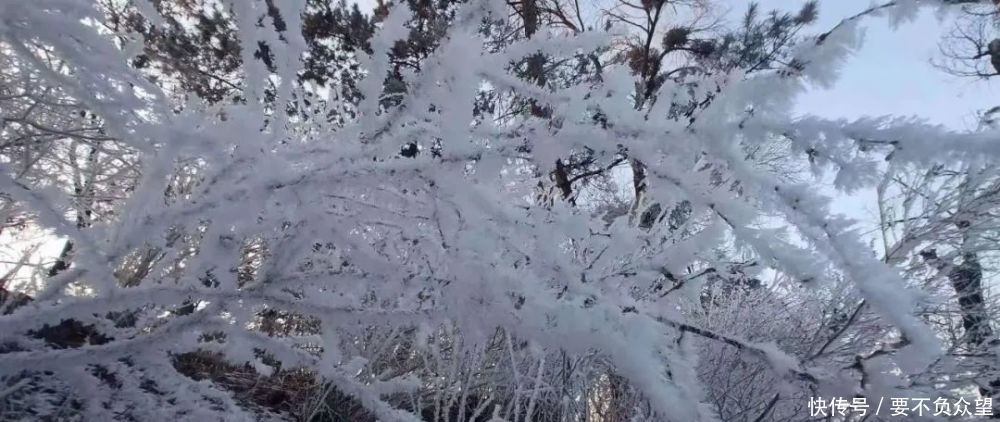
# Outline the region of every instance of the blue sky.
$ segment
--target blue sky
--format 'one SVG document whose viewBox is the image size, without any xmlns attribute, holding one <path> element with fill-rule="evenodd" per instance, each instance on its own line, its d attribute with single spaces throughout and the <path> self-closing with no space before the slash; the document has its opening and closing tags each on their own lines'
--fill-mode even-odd
<svg viewBox="0 0 1000 422">
<path fill-rule="evenodd" d="M 937 44 L 950 25 L 948 20 L 940 21 L 932 10 L 924 10 L 916 21 L 904 24 L 895 30 L 890 29 L 883 17 L 868 20 L 864 47 L 843 70 L 842 79 L 831 89 L 816 89 L 799 100 L 798 109 L 802 112 L 831 117 L 858 117 L 866 115 L 915 115 L 958 129 L 974 128 L 974 112 L 1000 104 L 996 83 L 951 76 L 932 66 L 929 60 L 940 57 Z M 865 9 L 871 4 L 869 0 L 821 0 L 817 31 L 831 27 L 844 18 Z M 766 8 L 794 9 L 803 4 L 802 0 L 762 0 L 760 4 Z M 747 1 L 730 0 L 736 13 L 745 9 Z"/>
<path fill-rule="evenodd" d="M 950 29 L 951 21 L 938 19 L 934 10 L 923 10 L 916 20 L 891 29 L 885 18 L 874 18 L 864 21 L 866 30 L 863 47 L 845 66 L 837 83 L 829 89 L 815 88 L 798 99 L 796 111 L 831 118 L 853 118 L 882 115 L 919 116 L 932 123 L 945 125 L 957 130 L 975 129 L 975 113 L 1000 104 L 998 83 L 952 76 L 933 66 L 930 60 L 941 57 L 937 46 L 941 38 Z M 870 228 L 875 224 L 876 206 L 874 191 L 863 191 L 851 196 L 835 196 L 833 210 L 858 220 L 863 227 Z M 816 32 L 825 31 L 844 18 L 858 13 L 871 5 L 870 0 L 820 0 L 820 20 L 814 28 Z M 774 8 L 794 10 L 801 6 L 803 0 L 760 0 L 760 4 L 766 11 Z M 728 0 L 733 7 L 731 19 L 736 19 L 749 3 L 744 0 Z"/>
</svg>

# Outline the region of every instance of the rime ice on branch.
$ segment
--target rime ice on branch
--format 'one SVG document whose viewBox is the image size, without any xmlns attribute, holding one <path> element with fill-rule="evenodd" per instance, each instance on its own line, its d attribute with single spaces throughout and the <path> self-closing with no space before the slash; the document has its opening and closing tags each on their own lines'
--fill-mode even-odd
<svg viewBox="0 0 1000 422">
<path fill-rule="evenodd" d="M 684 71 L 674 78 L 612 51 L 614 34 L 588 30 L 561 11 L 572 36 L 542 31 L 504 39 L 521 29 L 505 3 L 489 0 L 449 3 L 440 16 L 416 6 L 380 4 L 378 29 L 368 43 L 354 42 L 342 57 L 366 75 L 351 86 L 324 86 L 304 76 L 318 45 L 313 18 L 343 23 L 312 1 L 224 0 L 202 26 L 206 39 L 234 41 L 217 51 L 228 80 L 170 77 L 187 62 L 157 56 L 130 32 L 108 27 L 105 11 L 84 0 L 0 1 L 0 51 L 7 65 L 0 100 L 18 83 L 48 113 L 32 123 L 50 137 L 82 139 L 94 161 L 61 168 L 53 157 L 41 165 L 3 150 L 0 159 L 0 196 L 32 216 L 34 223 L 68 240 L 63 269 L 53 272 L 32 299 L 8 308 L 0 318 L 0 400 L 52 402 L 69 397 L 82 420 L 138 419 L 247 420 L 278 417 L 286 410 L 233 378 L 265 379 L 291 392 L 307 384 L 342 399 L 357 420 L 562 420 L 600 410 L 641 420 L 720 421 L 699 363 L 702 347 L 731 348 L 795 394 L 826 389 L 873 395 L 864 376 L 886 376 L 885 389 L 896 366 L 915 378 L 942 353 L 939 341 L 917 314 L 922 299 L 896 268 L 873 256 L 853 222 L 831 214 L 828 196 L 766 168 L 755 151 L 780 145 L 789 161 L 834 174 L 837 190 L 876 189 L 889 161 L 893 166 L 922 165 L 942 159 L 993 163 L 1000 154 L 995 132 L 960 134 L 912 120 L 881 118 L 850 122 L 791 116 L 792 101 L 809 83 L 833 84 L 837 69 L 859 45 L 860 19 L 923 2 L 909 1 L 873 9 L 822 34 L 779 46 L 788 63 Z M 862 304 L 841 320 L 879 319 L 855 338 L 879 338 L 882 349 L 857 348 L 857 363 L 821 359 L 842 336 L 812 339 L 820 347 L 798 348 L 749 330 L 737 334 L 707 318 L 707 309 L 729 309 L 736 316 L 744 299 L 774 311 L 789 304 L 758 295 L 767 272 L 809 287 L 818 298 L 840 288 Z M 149 41 L 178 22 L 163 1 L 137 1 L 131 25 Z M 71 100 L 100 120 L 100 135 L 60 132 L 56 102 Z M 662 41 L 674 50 L 699 54 L 700 65 L 727 62 L 687 30 Z M 532 59 L 566 74 L 572 62 L 588 71 L 540 83 L 521 69 Z M 816 17 L 805 11 L 767 22 L 798 28 Z M 209 101 L 183 91 L 192 80 L 202 84 Z M 659 16 L 665 5 L 643 2 L 640 13 Z M 778 394 L 754 411 L 763 417 L 775 410 Z M 766 28 L 748 12 L 747 33 Z M 538 4 L 525 0 L 513 10 L 519 17 Z M 625 195 L 613 189 L 615 178 L 629 180 Z M 523 195 L 551 185 L 561 194 Z M 62 189 L 75 174 L 82 191 Z M 649 41 L 638 59 L 657 56 Z M 889 356 L 867 370 L 862 360 Z M 115 199 L 98 199 L 93 183 Z M 734 264 L 719 254 L 749 257 Z M 154 69 L 135 65 L 140 54 Z"/>
</svg>

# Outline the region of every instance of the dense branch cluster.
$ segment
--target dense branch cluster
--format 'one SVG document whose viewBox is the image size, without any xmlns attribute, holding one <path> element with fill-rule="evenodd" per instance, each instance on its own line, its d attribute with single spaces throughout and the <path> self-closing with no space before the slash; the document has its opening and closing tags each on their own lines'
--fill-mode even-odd
<svg viewBox="0 0 1000 422">
<path fill-rule="evenodd" d="M 565 0 L 415 0 L 377 4 L 371 15 L 342 1 L 276 0 L 0 0 L 0 236 L 9 259 L 0 278 L 0 420 L 553 421 L 806 421 L 808 397 L 948 397 L 969 394 L 1000 398 L 993 302 L 986 287 L 1000 231 L 997 131 L 955 132 L 911 119 L 875 118 L 847 121 L 792 115 L 793 100 L 811 84 L 829 85 L 860 42 L 861 21 L 896 20 L 929 1 L 903 0 L 873 7 L 830 28 L 813 29 L 821 6 L 812 0 L 796 11 L 764 13 L 753 4 L 737 24 L 725 23 L 708 0 L 613 1 L 593 6 Z M 837 195 L 873 191 L 879 213 L 875 234 L 829 210 Z"/>
</svg>

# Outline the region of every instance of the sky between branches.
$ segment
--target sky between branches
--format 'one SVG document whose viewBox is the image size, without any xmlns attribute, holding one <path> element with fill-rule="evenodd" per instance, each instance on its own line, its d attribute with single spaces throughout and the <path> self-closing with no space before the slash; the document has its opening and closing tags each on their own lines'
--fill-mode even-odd
<svg viewBox="0 0 1000 422">
<path fill-rule="evenodd" d="M 872 25 L 867 27 L 863 46 L 857 55 L 843 67 L 841 77 L 833 88 L 827 89 L 815 88 L 798 99 L 798 112 L 833 118 L 855 118 L 880 115 L 919 116 L 932 123 L 945 125 L 955 129 L 975 129 L 975 113 L 1000 104 L 1000 87 L 995 83 L 951 76 L 932 65 L 931 60 L 940 57 L 937 45 L 951 24 L 948 20 L 941 21 L 932 9 L 924 8 L 915 21 L 905 23 L 894 30 L 885 25 Z M 815 27 L 819 29 L 831 27 L 844 18 L 855 14 L 871 5 L 871 0 L 821 1 L 819 19 Z M 845 197 L 834 203 L 834 210 L 860 220 L 874 221 L 874 192 L 861 192 L 851 197 Z M 762 10 L 778 9 L 795 10 L 804 2 L 800 0 L 759 0 Z M 737 19 L 747 5 L 747 0 L 726 0 L 732 8 L 730 19 Z"/>
</svg>

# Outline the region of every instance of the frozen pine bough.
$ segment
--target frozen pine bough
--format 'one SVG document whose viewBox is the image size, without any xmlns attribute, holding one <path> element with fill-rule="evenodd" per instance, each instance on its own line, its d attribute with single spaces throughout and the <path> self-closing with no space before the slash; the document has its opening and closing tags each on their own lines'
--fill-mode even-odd
<svg viewBox="0 0 1000 422">
<path fill-rule="evenodd" d="M 710 404 L 722 381 L 704 361 L 753 372 L 748 385 L 779 387 L 756 404 L 746 421 L 795 416 L 814 395 L 880 397 L 928 394 L 920 380 L 942 361 L 942 343 L 918 313 L 929 299 L 897 269 L 875 255 L 852 222 L 830 213 L 830 201 L 806 180 L 782 177 L 760 166 L 746 149 L 781 144 L 791 161 L 811 167 L 817 179 L 833 174 L 836 189 L 847 192 L 878 186 L 887 166 L 927 166 L 941 160 L 992 162 L 1000 153 L 995 132 L 959 134 L 910 120 L 868 119 L 853 122 L 791 116 L 791 105 L 808 84 L 833 84 L 837 69 L 858 46 L 861 18 L 919 5 L 912 1 L 878 7 L 795 45 L 788 64 L 770 72 L 709 74 L 692 84 L 663 83 L 648 106 L 636 107 L 634 77 L 612 60 L 595 76 L 552 91 L 516 75 L 517 65 L 540 53 L 553 61 L 606 50 L 612 35 L 592 31 L 566 37 L 542 33 L 495 48 L 492 28 L 509 16 L 504 2 L 474 0 L 456 5 L 441 40 L 416 71 L 401 73 L 403 88 L 388 89 L 389 53 L 410 35 L 413 10 L 390 6 L 366 53 L 359 53 L 361 102 L 344 126 L 301 112 L 311 86 L 297 83 L 308 44 L 299 33 L 309 1 L 222 1 L 240 43 L 239 100 L 230 104 L 177 101 L 169 82 L 157 83 L 131 65 L 142 41 L 112 34 L 99 7 L 84 0 L 0 1 L 0 50 L 6 65 L 0 100 L 22 106 L 43 139 L 84 139 L 71 149 L 43 148 L 0 156 L 2 205 L 29 216 L 36 228 L 66 241 L 59 263 L 27 297 L 3 303 L 0 329 L 0 417 L 15 420 L 158 420 L 707 421 L 724 420 L 725 409 Z M 522 194 L 552 186 L 548 176 L 559 159 L 581 149 L 624 170 L 635 187 L 624 195 L 632 210 L 595 217 L 596 205 Z M 486 119 L 473 106 L 486 90 L 511 101 L 528 101 L 540 111 Z M 64 103 L 71 102 L 103 125 L 99 134 L 65 133 Z M 864 320 L 864 330 L 816 332 L 834 300 L 844 301 L 847 321 Z M 718 87 L 693 120 L 667 118 L 670 99 L 703 95 Z M 135 2 L 150 25 L 161 25 L 155 2 Z M 790 305 L 822 316 L 788 317 Z M 80 195 L 103 199 L 81 209 Z M 510 175 L 541 173 L 529 182 Z M 87 160 L 60 166 L 82 152 Z"/>
</svg>

